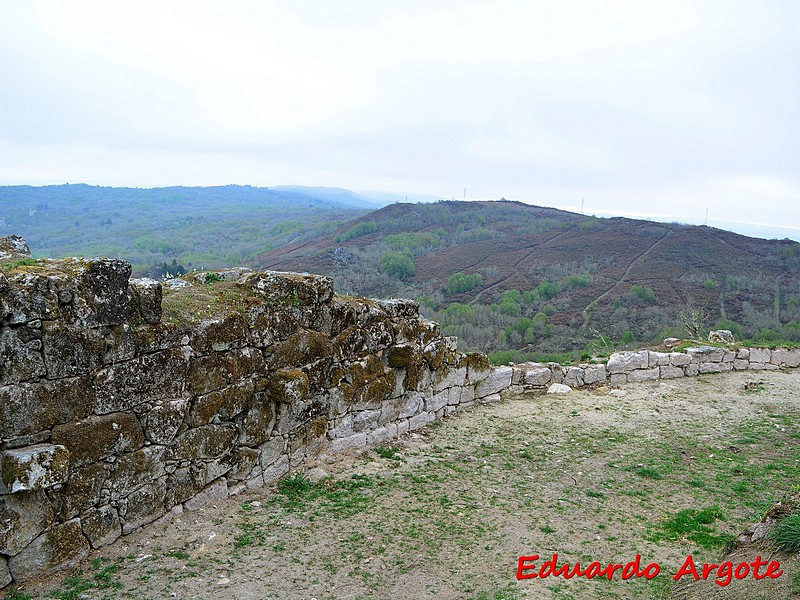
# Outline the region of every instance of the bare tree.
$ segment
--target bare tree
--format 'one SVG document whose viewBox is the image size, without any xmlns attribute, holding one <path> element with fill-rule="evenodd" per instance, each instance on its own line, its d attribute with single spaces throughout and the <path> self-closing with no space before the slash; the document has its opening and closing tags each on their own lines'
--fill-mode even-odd
<svg viewBox="0 0 800 600">
<path fill-rule="evenodd" d="M 678 316 L 686 331 L 691 339 L 698 340 L 702 338 L 706 323 L 709 317 L 709 313 L 705 305 L 695 306 L 689 303 L 685 309 L 679 310 Z"/>
</svg>

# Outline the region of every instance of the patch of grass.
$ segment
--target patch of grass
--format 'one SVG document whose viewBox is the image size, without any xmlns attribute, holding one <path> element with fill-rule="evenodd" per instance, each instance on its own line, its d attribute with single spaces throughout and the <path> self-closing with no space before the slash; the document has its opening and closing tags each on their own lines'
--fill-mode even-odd
<svg viewBox="0 0 800 600">
<path fill-rule="evenodd" d="M 647 467 L 640 467 L 642 468 L 637 468 L 634 472 L 641 477 L 651 479 L 658 480 L 662 479 L 661 473 L 657 470 L 653 468 Z"/>
<path fill-rule="evenodd" d="M 396 447 L 392 446 L 380 446 L 374 449 L 378 456 L 385 459 L 398 460 L 403 460 L 401 456 L 399 456 L 400 449 Z"/>
<path fill-rule="evenodd" d="M 338 480 L 330 477 L 323 479 L 316 483 L 312 482 L 301 472 L 283 479 L 279 484 L 276 500 L 288 512 L 308 511 L 313 505 L 317 513 L 327 512 L 340 517 L 348 517 L 365 510 L 372 504 L 377 488 L 386 487 L 386 482 L 378 477 L 356 474 L 349 479 Z"/>
<path fill-rule="evenodd" d="M 728 544 L 733 536 L 726 534 L 717 534 L 713 526 L 716 520 L 725 520 L 722 512 L 717 505 L 700 510 L 694 509 L 686 509 L 681 511 L 659 524 L 658 528 L 652 532 L 650 537 L 651 541 L 669 540 L 674 541 L 682 539 L 690 540 L 705 549 L 711 549 L 717 547 L 723 547 Z"/>
<path fill-rule="evenodd" d="M 793 574 L 792 579 L 790 585 L 790 593 L 793 595 L 800 595 L 800 572 L 796 572 L 798 573 Z"/>
<path fill-rule="evenodd" d="M 591 490 L 587 490 L 585 494 L 589 497 L 596 498 L 605 498 L 606 496 L 604 493 Z"/>
<path fill-rule="evenodd" d="M 776 544 L 781 549 L 792 553 L 800 551 L 800 513 L 795 513 L 779 521 L 770 532 L 769 536 Z"/>
<path fill-rule="evenodd" d="M 38 263 L 37 259 L 29 258 L 19 260 L 1 263 L 0 264 L 0 272 L 7 273 L 17 270 L 21 267 L 30 266 L 36 266 Z"/>
<path fill-rule="evenodd" d="M 182 550 L 178 549 L 171 549 L 165 553 L 164 552 L 164 556 L 170 557 L 182 560 L 186 560 L 190 558 L 190 555 L 186 552 Z"/>
<path fill-rule="evenodd" d="M 31 600 L 32 598 L 31 596 L 20 591 L 16 590 L 10 590 L 5 593 L 4 600 Z"/>
<path fill-rule="evenodd" d="M 540 527 L 540 531 L 546 534 L 551 534 L 556 532 L 556 529 L 548 525 L 547 525 Z"/>
</svg>

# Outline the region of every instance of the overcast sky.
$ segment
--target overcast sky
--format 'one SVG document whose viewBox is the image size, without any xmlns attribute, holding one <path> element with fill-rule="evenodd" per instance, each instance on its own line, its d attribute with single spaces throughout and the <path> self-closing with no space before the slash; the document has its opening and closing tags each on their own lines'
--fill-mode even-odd
<svg viewBox="0 0 800 600">
<path fill-rule="evenodd" d="M 0 0 L 0 184 L 84 183 L 134 186 L 246 184 L 264 186 L 287 184 L 320 185 L 461 198 L 518 200 L 590 213 L 632 215 L 699 223 L 737 222 L 768 225 L 776 237 L 800 237 L 800 2 L 569 1 L 503 0 L 362 0 L 70 1 Z"/>
</svg>

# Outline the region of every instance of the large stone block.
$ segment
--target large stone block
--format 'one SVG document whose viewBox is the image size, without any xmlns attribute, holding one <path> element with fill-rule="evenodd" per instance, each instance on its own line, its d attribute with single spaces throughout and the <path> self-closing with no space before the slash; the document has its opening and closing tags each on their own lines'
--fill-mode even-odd
<svg viewBox="0 0 800 600">
<path fill-rule="evenodd" d="M 19 582 L 76 566 L 81 560 L 87 556 L 91 548 L 82 532 L 79 518 L 55 525 L 32 541 L 25 549 L 10 558 L 8 562 L 9 569 L 15 580 Z"/>
<path fill-rule="evenodd" d="M 41 350 L 43 342 L 37 337 L 40 333 L 27 327 L 22 327 L 0 327 L 0 385 L 12 384 L 44 376 L 46 372 L 45 366 Z"/>
<path fill-rule="evenodd" d="M 242 412 L 252 403 L 254 388 L 252 380 L 247 380 L 237 384 L 222 388 L 196 398 L 192 406 L 189 419 L 189 426 L 198 426 L 210 423 L 217 417 L 227 420 L 231 420 Z"/>
<path fill-rule="evenodd" d="M 134 491 L 124 500 L 120 502 L 121 513 L 124 509 L 124 519 L 122 527 L 122 535 L 127 535 L 140 527 L 156 520 L 166 512 L 165 506 L 166 488 L 165 480 L 161 479 L 141 487 Z"/>
<path fill-rule="evenodd" d="M 237 427 L 233 424 L 213 424 L 188 430 L 178 438 L 175 444 L 169 451 L 169 457 L 174 459 L 195 461 L 199 459 L 214 459 L 230 452 L 233 448 L 238 432 Z"/>
<path fill-rule="evenodd" d="M 655 367 L 651 369 L 638 369 L 627 373 L 627 382 L 638 382 L 658 379 L 660 374 L 659 367 Z"/>
<path fill-rule="evenodd" d="M 793 368 L 800 366 L 800 348 L 790 349 L 779 348 L 771 351 L 770 364 Z"/>
<path fill-rule="evenodd" d="M 660 366 L 660 378 L 665 379 L 670 379 L 682 377 L 685 375 L 684 371 L 681 367 L 667 366 Z"/>
<path fill-rule="evenodd" d="M 276 418 L 276 405 L 274 401 L 267 392 L 257 392 L 254 396 L 253 401 L 243 416 L 239 443 L 248 446 L 257 446 L 269 439 L 275 424 Z"/>
<path fill-rule="evenodd" d="M 186 380 L 188 357 L 188 349 L 177 348 L 148 355 L 100 370 L 95 377 L 96 402 L 95 411 L 100 414 L 130 409 L 143 403 L 181 396 Z"/>
<path fill-rule="evenodd" d="M 145 440 L 143 431 L 136 417 L 130 413 L 114 413 L 106 415 L 95 416 L 69 424 L 53 427 L 52 443 L 64 445 L 70 453 L 70 469 L 89 463 L 96 462 L 113 454 L 137 450 L 143 446 Z"/>
<path fill-rule="evenodd" d="M 107 478 L 113 466 L 104 462 L 95 462 L 74 470 L 71 474 L 58 494 L 53 494 L 56 511 L 56 520 L 63 522 L 82 514 L 94 505 L 98 503 L 101 497 L 101 492 L 105 486 Z"/>
<path fill-rule="evenodd" d="M 131 313 L 139 316 L 140 319 L 146 323 L 155 324 L 160 322 L 162 317 L 162 286 L 160 282 L 149 278 L 130 279 Z"/>
<path fill-rule="evenodd" d="M 574 367 L 566 367 L 564 374 L 563 384 L 570 386 L 572 388 L 582 387 L 585 383 L 583 378 L 584 372 L 582 368 L 572 366 Z"/>
<path fill-rule="evenodd" d="M 191 393 L 201 395 L 226 386 L 238 383 L 245 379 L 266 374 L 266 367 L 261 352 L 255 349 L 247 347 L 226 352 L 215 352 L 210 355 L 191 359 L 188 372 L 188 388 Z"/>
<path fill-rule="evenodd" d="M 692 358 L 687 354 L 679 352 L 673 352 L 669 354 L 670 358 L 670 366 L 680 367 L 688 365 L 692 362 Z"/>
<path fill-rule="evenodd" d="M 232 313 L 221 318 L 204 320 L 195 328 L 191 341 L 192 348 L 199 354 L 208 354 L 212 352 L 220 352 L 242 347 L 248 344 L 249 340 L 248 326 L 244 318 L 238 313 Z"/>
<path fill-rule="evenodd" d="M 668 353 L 648 351 L 648 363 L 650 369 L 657 366 L 668 366 L 670 363 L 670 354 Z"/>
<path fill-rule="evenodd" d="M 99 508 L 94 508 L 81 518 L 82 531 L 94 549 L 110 544 L 120 537 L 122 533 L 121 523 L 116 509 L 109 505 L 106 505 Z"/>
<path fill-rule="evenodd" d="M 189 403 L 189 398 L 164 399 L 156 403 L 151 410 L 146 413 L 144 434 L 152 442 L 158 444 L 167 444 L 173 440 L 188 411 Z"/>
<path fill-rule="evenodd" d="M 56 425 L 83 418 L 89 415 L 93 406 L 94 398 L 90 378 L 86 377 L 36 383 L 24 383 L 10 386 L 0 387 L 0 436 L 7 439 L 48 430 Z"/>
<path fill-rule="evenodd" d="M 508 366 L 495 367 L 489 376 L 484 380 L 477 384 L 475 394 L 476 398 L 480 398 L 501 392 L 510 386 L 513 372 L 512 368 Z"/>
<path fill-rule="evenodd" d="M 596 383 L 605 382 L 607 378 L 607 372 L 606 365 L 602 364 L 595 365 L 589 365 L 584 369 L 583 378 L 585 384 L 588 385 Z"/>
<path fill-rule="evenodd" d="M 122 454 L 115 464 L 113 470 L 107 480 L 107 485 L 111 492 L 111 499 L 115 500 L 128 495 L 137 488 L 161 478 L 164 474 L 166 446 L 151 445 L 134 452 Z"/>
<path fill-rule="evenodd" d="M 8 568 L 7 561 L 5 557 L 0 556 L 0 589 L 11 583 L 12 577 Z"/>
<path fill-rule="evenodd" d="M 649 356 L 647 350 L 642 352 L 626 352 L 612 353 L 608 361 L 607 366 L 608 372 L 612 374 L 625 373 L 638 369 L 647 369 L 649 365 Z"/>
<path fill-rule="evenodd" d="M 103 330 L 72 325 L 67 325 L 57 322 L 44 322 L 42 328 L 43 332 L 42 341 L 44 353 L 44 359 L 48 378 L 57 379 L 87 374 L 102 366 L 106 347 L 106 341 Z"/>
<path fill-rule="evenodd" d="M 524 385 L 539 387 L 549 386 L 553 379 L 551 370 L 546 366 L 537 366 L 535 367 L 529 368 L 524 371 L 524 379 L 523 381 Z"/>
<path fill-rule="evenodd" d="M 64 446 L 48 444 L 37 445 L 0 452 L 0 494 L 17 493 L 23 491 L 43 490 L 65 481 L 68 475 L 69 459 L 69 453 Z"/>
<path fill-rule="evenodd" d="M 0 554 L 15 555 L 21 551 L 27 546 L 48 527 L 52 524 L 55 516 L 51 505 L 43 491 L 23 492 L 17 494 L 0 496 Z"/>
<path fill-rule="evenodd" d="M 751 363 L 769 363 L 771 359 L 771 350 L 768 348 L 750 348 L 750 355 L 749 359 Z"/>
</svg>

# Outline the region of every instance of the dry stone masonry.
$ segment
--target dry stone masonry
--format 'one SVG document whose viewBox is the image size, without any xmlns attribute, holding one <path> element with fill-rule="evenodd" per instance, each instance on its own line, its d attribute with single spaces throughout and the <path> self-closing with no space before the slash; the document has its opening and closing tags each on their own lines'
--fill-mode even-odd
<svg viewBox="0 0 800 600">
<path fill-rule="evenodd" d="M 575 388 L 593 384 L 619 385 L 631 382 L 671 379 L 737 370 L 776 370 L 782 368 L 795 368 L 800 366 L 800 348 L 787 349 L 751 348 L 730 349 L 714 346 L 687 347 L 684 352 L 656 352 L 648 350 L 613 353 L 606 364 L 583 364 L 576 366 L 563 366 L 557 363 L 525 363 L 513 365 L 512 385 L 510 390 L 516 392 L 527 390 L 549 390 L 553 386 L 561 386 L 553 390 L 558 393 L 565 391 L 564 387 Z"/>
<path fill-rule="evenodd" d="M 90 552 L 150 523 L 271 482 L 320 454 L 377 444 L 484 399 L 495 399 L 511 384 L 512 368 L 491 369 L 484 355 L 457 353 L 454 339 L 443 337 L 438 326 L 419 317 L 417 303 L 404 300 L 377 301 L 335 295 L 329 277 L 237 269 L 171 282 L 167 290 L 153 280 L 130 280 L 131 266 L 124 261 L 104 259 L 31 260 L 24 239 L 0 238 L 0 473 L 0 586 L 75 565 Z M 164 319 L 165 306 L 191 311 L 207 288 L 225 284 L 230 304 L 192 322 Z"/>
</svg>

